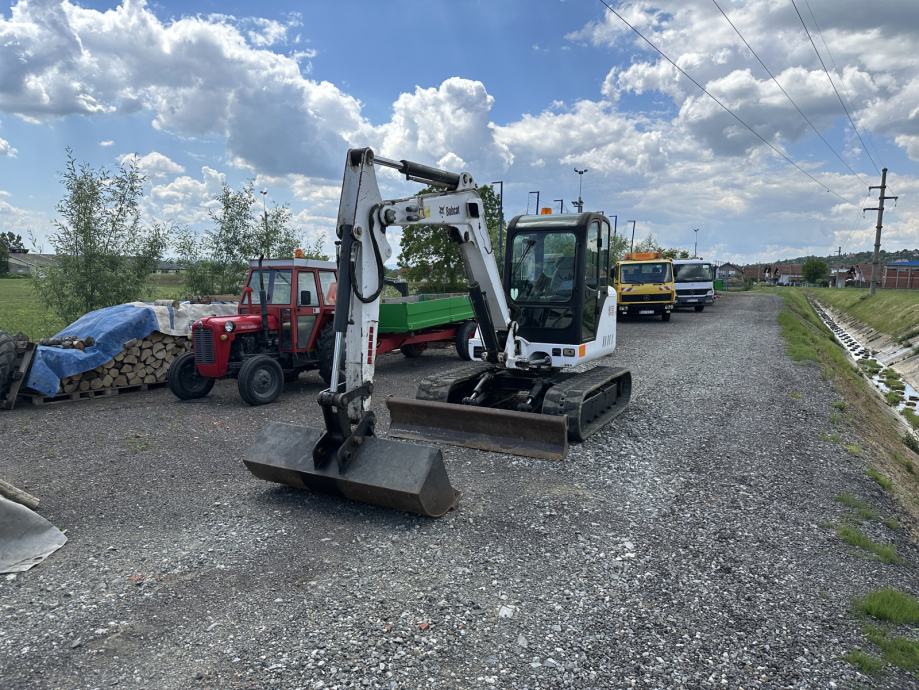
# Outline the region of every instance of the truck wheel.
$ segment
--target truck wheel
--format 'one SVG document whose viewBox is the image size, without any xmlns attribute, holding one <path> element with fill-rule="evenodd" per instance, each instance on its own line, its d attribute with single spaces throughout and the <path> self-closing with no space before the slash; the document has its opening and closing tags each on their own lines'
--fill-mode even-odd
<svg viewBox="0 0 919 690">
<path fill-rule="evenodd" d="M 464 361 L 471 361 L 472 359 L 469 350 L 469 342 L 475 335 L 477 328 L 477 323 L 474 321 L 466 321 L 457 328 L 455 339 L 455 345 L 457 353 L 460 359 Z"/>
<path fill-rule="evenodd" d="M 695 305 L 694 308 L 696 312 L 701 312 L 704 310 L 704 306 L 706 305 Z"/>
<path fill-rule="evenodd" d="M 413 344 L 405 344 L 400 347 L 400 352 L 407 358 L 416 358 L 421 356 L 426 349 L 426 345 L 422 343 L 417 343 Z"/>
<path fill-rule="evenodd" d="M 12 337 L 4 331 L 0 331 L 0 400 L 5 398 L 10 385 L 12 382 L 12 376 L 15 369 L 16 351 L 15 343 Z"/>
<path fill-rule="evenodd" d="M 665 311 L 661 314 L 662 318 L 662 321 L 666 322 L 670 321 L 671 316 L 671 312 Z"/>
<path fill-rule="evenodd" d="M 244 401 L 253 406 L 271 403 L 279 396 L 283 389 L 284 381 L 283 369 L 277 360 L 267 355 L 257 355 L 246 360 L 240 369 L 238 376 L 238 387 L 240 395 Z"/>
<path fill-rule="evenodd" d="M 170 389 L 176 397 L 182 400 L 189 400 L 204 397 L 210 392 L 214 385 L 216 379 L 197 375 L 194 353 L 188 352 L 181 355 L 174 360 L 167 371 L 167 382 Z"/>
<path fill-rule="evenodd" d="M 318 360 L 318 372 L 321 377 L 327 386 L 331 384 L 331 377 L 334 355 L 335 332 L 330 322 L 320 333 L 318 338 L 316 347 Z M 343 380 L 344 372 L 344 356 L 340 363 L 340 380 Z"/>
</svg>

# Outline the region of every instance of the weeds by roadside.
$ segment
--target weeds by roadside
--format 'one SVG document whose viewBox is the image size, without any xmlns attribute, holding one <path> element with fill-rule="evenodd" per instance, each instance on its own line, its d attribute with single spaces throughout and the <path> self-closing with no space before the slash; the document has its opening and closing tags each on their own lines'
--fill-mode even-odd
<svg viewBox="0 0 919 690">
<path fill-rule="evenodd" d="M 888 563 L 899 563 L 900 559 L 894 546 L 873 541 L 870 537 L 856 527 L 848 525 L 844 525 L 837 528 L 837 534 L 841 540 L 850 545 L 859 548 L 876 556 L 883 562 Z"/>
</svg>

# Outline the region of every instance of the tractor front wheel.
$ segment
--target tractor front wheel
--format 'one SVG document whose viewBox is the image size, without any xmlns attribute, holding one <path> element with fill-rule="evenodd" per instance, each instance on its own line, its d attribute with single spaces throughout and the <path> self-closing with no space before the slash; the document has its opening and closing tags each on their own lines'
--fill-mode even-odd
<svg viewBox="0 0 919 690">
<path fill-rule="evenodd" d="M 240 395 L 246 403 L 253 406 L 271 403 L 279 396 L 283 389 L 284 383 L 284 372 L 279 362 L 274 358 L 267 355 L 257 355 L 246 360 L 240 369 L 238 376 L 238 387 Z"/>
<path fill-rule="evenodd" d="M 194 352 L 189 352 L 181 355 L 174 360 L 168 369 L 167 376 L 168 386 L 175 396 L 182 400 L 189 400 L 204 397 L 210 392 L 214 385 L 215 379 L 199 376 L 196 370 Z"/>
</svg>

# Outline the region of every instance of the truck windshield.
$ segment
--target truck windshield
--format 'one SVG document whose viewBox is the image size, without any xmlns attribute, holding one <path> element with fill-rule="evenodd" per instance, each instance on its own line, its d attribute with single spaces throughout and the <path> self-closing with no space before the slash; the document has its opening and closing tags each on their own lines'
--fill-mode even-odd
<svg viewBox="0 0 919 690">
<path fill-rule="evenodd" d="M 511 273 L 509 284 L 511 299 L 518 302 L 561 303 L 568 302 L 573 295 L 576 248 L 576 239 L 574 233 L 535 231 L 516 233 L 511 248 Z"/>
<path fill-rule="evenodd" d="M 675 281 L 679 283 L 682 282 L 711 282 L 713 278 L 712 268 L 711 264 L 677 264 L 675 267 Z"/>
<path fill-rule="evenodd" d="M 671 264 L 668 262 L 650 262 L 646 263 L 620 264 L 620 282 L 630 284 L 657 283 L 670 282 L 672 279 Z"/>
<path fill-rule="evenodd" d="M 267 304 L 276 305 L 289 305 L 291 301 L 291 270 L 275 270 L 265 269 L 261 271 L 263 275 L 264 285 L 267 296 Z M 252 270 L 248 285 L 252 290 L 252 304 L 260 304 L 260 270 Z"/>
</svg>

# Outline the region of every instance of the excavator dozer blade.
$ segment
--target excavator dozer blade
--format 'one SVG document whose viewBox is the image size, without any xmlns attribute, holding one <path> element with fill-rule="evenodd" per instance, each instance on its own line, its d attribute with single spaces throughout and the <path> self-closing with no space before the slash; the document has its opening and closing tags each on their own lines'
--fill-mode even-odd
<svg viewBox="0 0 919 690">
<path fill-rule="evenodd" d="M 500 409 L 404 398 L 391 397 L 386 400 L 391 420 L 388 436 L 415 440 L 441 442 L 454 445 L 544 459 L 564 459 L 568 450 L 567 417 Z"/>
<path fill-rule="evenodd" d="M 454 507 L 460 495 L 450 484 L 440 450 L 433 448 L 367 436 L 355 449 L 345 471 L 341 472 L 335 459 L 318 469 L 314 465 L 313 450 L 325 431 L 286 423 L 272 422 L 259 433 L 243 462 L 256 477 L 296 488 L 334 494 L 356 501 L 431 517 L 440 517 Z"/>
</svg>

